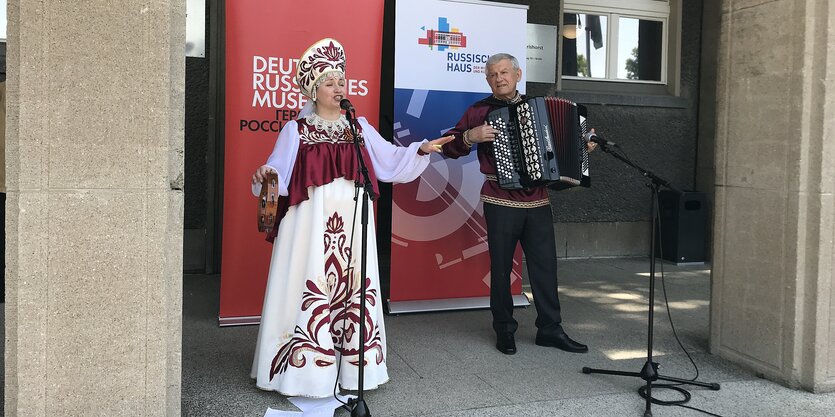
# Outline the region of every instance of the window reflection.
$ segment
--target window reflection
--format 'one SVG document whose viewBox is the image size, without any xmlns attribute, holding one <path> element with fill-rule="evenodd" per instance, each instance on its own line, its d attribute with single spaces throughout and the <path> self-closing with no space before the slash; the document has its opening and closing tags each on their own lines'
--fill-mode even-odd
<svg viewBox="0 0 835 417">
<path fill-rule="evenodd" d="M 663 27 L 662 22 L 658 21 L 621 17 L 618 23 L 618 64 L 617 79 L 661 81 L 662 61 Z"/>
<path fill-rule="evenodd" d="M 592 78 L 606 78 L 607 55 L 605 42 L 607 38 L 608 26 L 608 16 L 577 13 L 564 13 L 563 42 L 562 58 L 563 64 L 562 75 Z"/>
</svg>

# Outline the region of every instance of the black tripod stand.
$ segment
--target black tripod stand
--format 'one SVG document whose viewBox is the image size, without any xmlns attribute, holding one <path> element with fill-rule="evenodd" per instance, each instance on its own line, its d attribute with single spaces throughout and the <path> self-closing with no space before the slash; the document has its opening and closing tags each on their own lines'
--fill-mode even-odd
<svg viewBox="0 0 835 417">
<path fill-rule="evenodd" d="M 366 280 L 367 259 L 368 209 L 372 186 L 360 146 L 360 141 L 355 123 L 356 123 L 353 106 L 345 98 L 341 104 L 346 113 L 353 138 L 359 164 L 359 170 L 361 174 L 361 182 L 356 183 L 358 188 L 362 188 L 361 219 L 361 231 L 362 241 L 360 255 L 360 303 L 359 326 L 359 348 L 358 371 L 358 393 L 357 398 L 349 399 L 347 405 L 351 412 L 351 417 L 372 417 L 364 398 L 365 338 L 366 293 L 367 289 Z"/>
<path fill-rule="evenodd" d="M 658 193 L 661 186 L 680 193 L 680 191 L 671 186 L 669 182 L 642 168 L 621 154 L 613 151 L 609 147 L 610 143 L 601 140 L 597 142 L 602 150 L 636 169 L 645 177 L 650 179 L 651 197 L 651 222 L 650 255 L 650 275 L 647 341 L 647 359 L 640 372 L 629 372 L 582 367 L 582 372 L 586 374 L 596 373 L 614 375 L 638 377 L 646 381 L 645 387 L 639 391 L 646 401 L 644 417 L 651 417 L 652 391 L 653 381 L 661 380 L 675 382 L 681 384 L 700 386 L 714 390 L 719 390 L 721 386 L 717 383 L 706 383 L 671 377 L 663 376 L 658 373 L 658 363 L 653 361 L 653 333 L 655 281 L 655 251 L 656 237 Z"/>
</svg>

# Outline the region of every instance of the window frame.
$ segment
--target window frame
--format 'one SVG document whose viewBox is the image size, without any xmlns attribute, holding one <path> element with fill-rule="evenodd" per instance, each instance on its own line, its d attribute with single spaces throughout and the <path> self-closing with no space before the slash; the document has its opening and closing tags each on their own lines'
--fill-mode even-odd
<svg viewBox="0 0 835 417">
<path fill-rule="evenodd" d="M 622 0 L 613 5 L 608 0 L 574 0 L 562 2 L 559 22 L 563 22 L 565 13 L 606 15 L 608 24 L 606 42 L 608 42 L 606 56 L 607 61 L 605 78 L 597 78 L 562 75 L 563 62 L 561 52 L 559 56 L 559 72 L 558 89 L 604 93 L 632 93 L 680 95 L 680 65 L 681 53 L 680 49 L 681 27 L 681 0 Z M 621 18 L 627 18 L 660 21 L 662 25 L 662 35 L 661 80 L 634 80 L 617 78 L 618 58 L 617 44 Z M 562 26 L 560 27 L 559 48 L 563 48 Z"/>
</svg>

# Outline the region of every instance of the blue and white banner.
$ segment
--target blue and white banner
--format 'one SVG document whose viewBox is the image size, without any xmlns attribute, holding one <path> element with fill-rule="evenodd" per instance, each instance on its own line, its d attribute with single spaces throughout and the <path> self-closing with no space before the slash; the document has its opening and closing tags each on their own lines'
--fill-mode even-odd
<svg viewBox="0 0 835 417">
<path fill-rule="evenodd" d="M 486 59 L 495 53 L 504 52 L 515 56 L 519 61 L 524 76 L 518 86 L 524 90 L 525 80 L 527 7 L 488 2 L 433 0 L 397 0 L 395 39 L 395 88 L 402 89 L 490 93 L 484 74 Z"/>
<path fill-rule="evenodd" d="M 468 106 L 490 94 L 485 74 L 486 61 L 491 55 L 504 52 L 518 58 L 524 77 L 517 87 L 524 94 L 525 80 L 527 6 L 471 0 L 398 0 L 396 9 L 395 52 L 394 140 L 401 145 L 441 136 L 459 120 Z M 475 151 L 466 157 L 448 160 L 434 153 L 431 165 L 419 180 L 393 187 L 392 242 L 390 309 L 395 312 L 394 303 L 422 300 L 457 300 L 489 296 L 489 260 L 482 206 L 479 197 L 483 178 Z M 514 293 L 521 294 L 521 252 L 517 251 L 517 259 L 512 277 Z"/>
</svg>

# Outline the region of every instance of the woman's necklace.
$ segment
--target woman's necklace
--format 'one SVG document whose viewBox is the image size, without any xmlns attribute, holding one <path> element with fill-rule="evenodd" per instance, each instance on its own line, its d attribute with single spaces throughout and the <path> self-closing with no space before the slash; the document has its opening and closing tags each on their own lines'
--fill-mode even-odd
<svg viewBox="0 0 835 417">
<path fill-rule="evenodd" d="M 334 120 L 327 120 L 315 113 L 312 113 L 304 118 L 308 124 L 314 126 L 317 130 L 325 132 L 329 137 L 334 138 L 342 136 L 345 130 L 349 125 L 345 115 L 340 115 L 338 119 Z"/>
</svg>

